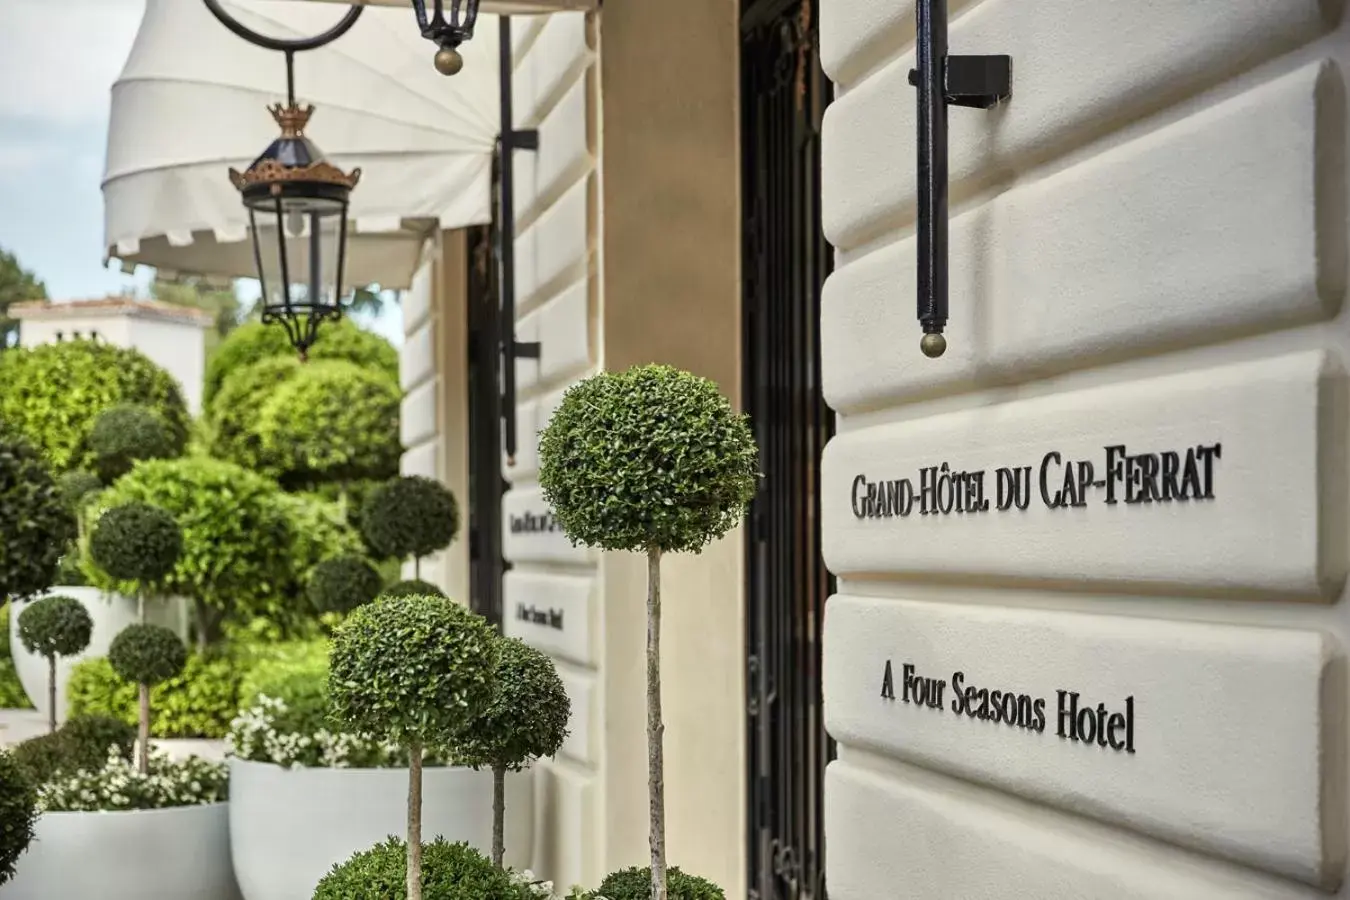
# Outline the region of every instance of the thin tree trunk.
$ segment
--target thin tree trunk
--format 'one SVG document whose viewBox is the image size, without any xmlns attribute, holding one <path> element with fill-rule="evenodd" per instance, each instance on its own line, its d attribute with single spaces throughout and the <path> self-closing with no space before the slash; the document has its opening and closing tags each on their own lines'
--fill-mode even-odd
<svg viewBox="0 0 1350 900">
<path fill-rule="evenodd" d="M 414 578 L 420 580 L 420 557 L 414 556 Z"/>
<path fill-rule="evenodd" d="M 56 658 L 54 654 L 48 656 L 49 668 L 48 700 L 49 710 L 48 720 L 49 724 L 49 732 L 54 733 L 57 729 L 57 693 L 56 684 L 57 680 L 56 669 Z"/>
<path fill-rule="evenodd" d="M 141 624 L 145 624 L 146 619 L 144 590 L 137 590 L 138 618 L 138 622 Z"/>
<path fill-rule="evenodd" d="M 421 867 L 422 854 L 421 837 L 422 775 L 422 746 L 418 741 L 410 744 L 409 788 L 408 801 L 407 870 L 407 892 L 408 900 L 422 900 Z"/>
<path fill-rule="evenodd" d="M 504 865 L 504 808 L 505 804 L 504 791 L 504 786 L 506 770 L 504 766 L 493 766 L 493 810 L 494 814 L 493 825 L 493 862 L 497 868 L 502 869 Z"/>
<path fill-rule="evenodd" d="M 194 600 L 194 605 L 196 621 L 196 644 L 199 655 L 204 654 L 208 650 L 211 627 L 209 620 L 210 612 L 205 602 L 200 600 Z"/>
<path fill-rule="evenodd" d="M 648 605 L 647 672 L 650 813 L 651 893 L 652 900 L 668 900 L 666 870 L 664 811 L 664 781 L 663 732 L 660 675 L 660 633 L 661 617 L 660 594 L 660 570 L 661 550 L 651 547 L 648 552 Z"/>
<path fill-rule="evenodd" d="M 139 721 L 139 748 L 138 761 L 141 774 L 148 775 L 148 762 L 150 735 L 150 696 L 148 684 L 142 683 L 138 685 L 140 714 Z"/>
</svg>

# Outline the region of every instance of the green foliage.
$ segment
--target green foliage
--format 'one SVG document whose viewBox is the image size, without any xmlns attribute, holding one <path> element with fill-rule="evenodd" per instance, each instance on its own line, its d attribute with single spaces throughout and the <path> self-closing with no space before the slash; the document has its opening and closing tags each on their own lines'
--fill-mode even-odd
<svg viewBox="0 0 1350 900">
<path fill-rule="evenodd" d="M 151 687 L 152 722 L 151 735 L 157 738 L 223 738 L 228 734 L 230 722 L 239 706 L 241 672 L 229 657 L 210 658 L 195 654 L 188 657 L 183 673 Z M 137 724 L 139 714 L 137 686 L 117 675 L 106 658 L 82 660 L 74 667 L 67 685 L 71 715 L 100 714 L 111 716 L 130 725 Z"/>
<path fill-rule="evenodd" d="M 205 374 L 204 401 L 208 408 L 216 406 L 217 395 L 227 377 L 234 372 L 265 359 L 277 357 L 296 358 L 296 351 L 290 346 L 283 329 L 278 326 L 249 323 L 234 329 L 217 348 L 208 361 Z M 364 330 L 349 320 L 326 323 L 319 331 L 317 341 L 308 351 L 310 361 L 333 360 L 346 360 L 367 369 L 383 372 L 395 380 L 398 374 L 398 352 L 388 341 L 378 335 Z"/>
<path fill-rule="evenodd" d="M 89 541 L 89 550 L 92 560 L 101 570 L 119 581 L 135 581 L 142 588 L 161 582 L 173 572 L 184 551 L 183 533 L 174 517 L 167 510 L 142 502 L 133 501 L 109 509 L 99 517 Z"/>
<path fill-rule="evenodd" d="M 456 760 L 474 768 L 499 767 L 518 772 L 535 759 L 555 755 L 567 737 L 571 711 L 571 704 L 554 664 L 547 655 L 515 638 L 501 638 L 495 679 L 496 689 L 491 703 L 454 746 Z"/>
<path fill-rule="evenodd" d="M 9 628 L 9 617 L 12 606 L 3 603 L 0 607 L 0 709 L 29 709 L 33 708 L 20 682 L 10 653 Z"/>
<path fill-rule="evenodd" d="M 324 560 L 339 556 L 364 554 L 364 542 L 340 503 L 328 501 L 315 494 L 280 493 L 275 500 L 288 521 L 291 536 L 290 553 L 290 574 L 285 593 L 298 597 L 305 595 L 312 570 Z"/>
<path fill-rule="evenodd" d="M 57 595 L 44 597 L 30 604 L 20 613 L 18 621 L 18 634 L 23 645 L 30 653 L 49 658 L 74 655 L 86 649 L 92 637 L 93 621 L 88 611 L 80 601 L 68 596 Z"/>
<path fill-rule="evenodd" d="M 224 381 L 217 395 L 205 412 L 210 437 L 209 448 L 211 455 L 256 471 L 264 468 L 264 451 L 257 425 L 263 406 L 276 390 L 299 372 L 302 365 L 293 353 L 285 356 L 270 357 L 232 371 Z"/>
<path fill-rule="evenodd" d="M 25 597 L 41 592 L 52 585 L 60 559 L 70 541 L 75 537 L 75 518 L 62 501 L 53 479 L 32 445 L 13 431 L 0 426 L 0 603 L 7 597 Z"/>
<path fill-rule="evenodd" d="M 451 600 L 439 597 L 410 596 L 396 598 L 382 597 L 353 611 L 335 633 L 330 665 L 329 692 L 334 715 L 354 731 L 386 737 L 401 744 L 439 744 L 454 740 L 460 731 L 492 702 L 499 645 L 496 633 L 486 620 Z"/>
<path fill-rule="evenodd" d="M 327 724 L 328 706 L 327 682 L 329 667 L 329 649 L 327 641 L 309 641 L 273 645 L 266 656 L 253 664 L 242 678 L 239 688 L 239 709 L 255 708 L 264 695 L 286 704 L 288 720 L 293 719 L 292 726 L 299 732 L 302 722 L 312 733 Z"/>
<path fill-rule="evenodd" d="M 153 624 L 133 624 L 122 631 L 114 638 L 109 648 L 108 659 L 115 672 L 124 680 L 140 684 L 152 685 L 157 684 L 182 673 L 187 661 L 186 649 L 177 635 L 169 629 Z"/>
<path fill-rule="evenodd" d="M 95 469 L 104 483 L 108 485 L 130 470 L 137 461 L 151 459 L 165 459 L 179 456 L 183 452 L 186 434 L 173 434 L 156 411 L 142 405 L 126 403 L 110 407 L 100 413 L 94 421 L 88 439 L 89 448 L 94 457 Z"/>
<path fill-rule="evenodd" d="M 604 879 L 596 893 L 608 900 L 651 900 L 651 868 L 628 868 L 612 873 Z M 713 883 L 699 877 L 685 874 L 679 868 L 669 868 L 667 872 L 667 885 L 669 900 L 726 900 L 726 894 Z"/>
<path fill-rule="evenodd" d="M 423 900 L 520 900 L 521 892 L 505 872 L 497 869 L 488 859 L 465 843 L 449 843 L 440 838 L 423 845 L 422 870 Z M 336 865 L 319 883 L 312 900 L 407 900 L 407 845 L 403 840 L 391 837 L 368 850 L 358 852 L 345 862 Z"/>
<path fill-rule="evenodd" d="M 34 827 L 37 816 L 36 805 L 37 801 L 36 790 L 26 774 L 10 753 L 0 748 L 0 886 L 12 879 L 16 871 L 16 864 L 20 856 L 26 851 L 34 836 Z"/>
<path fill-rule="evenodd" d="M 41 786 L 55 779 L 81 770 L 98 771 L 105 765 L 112 747 L 122 759 L 130 762 L 136 738 L 136 727 L 117 719 L 101 715 L 82 715 L 71 718 L 55 732 L 30 739 L 19 744 L 14 751 L 15 758 L 25 770 L 34 784 Z"/>
<path fill-rule="evenodd" d="M 381 592 L 382 597 L 403 597 L 413 595 L 419 595 L 441 597 L 447 596 L 440 588 L 428 582 L 418 579 L 410 579 L 397 582 Z"/>
<path fill-rule="evenodd" d="M 256 425 L 264 465 L 288 487 L 303 487 L 327 482 L 391 477 L 396 474 L 402 449 L 399 440 L 399 413 L 401 393 L 396 381 L 381 371 L 366 369 L 348 361 L 309 362 L 273 390 L 259 410 Z"/>
<path fill-rule="evenodd" d="M 368 544 L 381 556 L 402 559 L 425 556 L 449 546 L 456 536 L 459 526 L 458 503 L 450 490 L 438 481 L 420 476 L 404 476 L 392 479 L 369 494 L 362 508 L 360 519 L 362 531 Z"/>
<path fill-rule="evenodd" d="M 183 554 L 160 587 L 165 593 L 197 600 L 199 627 L 204 627 L 210 640 L 216 639 L 223 617 L 234 613 L 243 621 L 262 615 L 285 616 L 286 587 L 296 578 L 290 552 L 293 538 L 286 509 L 279 503 L 280 491 L 273 482 L 232 464 L 203 458 L 143 462 L 99 497 L 99 505 L 106 509 L 133 502 L 150 503 L 171 513 L 183 533 Z M 130 594 L 129 587 L 104 574 L 92 573 L 97 586 Z"/>
<path fill-rule="evenodd" d="M 99 476 L 92 472 L 80 469 L 65 472 L 56 479 L 58 493 L 67 507 L 76 515 L 88 497 L 102 489 L 103 484 Z"/>
<path fill-rule="evenodd" d="M 698 552 L 712 540 L 725 535 L 742 517 L 757 488 L 757 450 L 746 417 L 735 412 L 713 382 L 667 366 L 648 365 L 616 373 L 604 372 L 570 387 L 540 439 L 540 485 L 566 535 L 575 543 L 621 551 Z"/>
<path fill-rule="evenodd" d="M 380 592 L 382 581 L 380 574 L 364 556 L 344 555 L 328 559 L 316 566 L 311 573 L 308 588 L 308 595 L 315 611 L 346 613 L 374 599 Z"/>
<path fill-rule="evenodd" d="M 152 408 L 168 428 L 173 446 L 183 446 L 188 435 L 189 418 L 179 387 L 172 377 L 138 351 L 87 340 L 74 340 L 5 352 L 23 356 L 12 369 L 6 368 L 7 382 L 0 394 L 0 421 L 8 422 L 38 447 L 56 473 L 93 466 L 94 454 L 88 442 L 93 422 L 107 408 L 129 402 Z"/>
<path fill-rule="evenodd" d="M 0 249 L 0 351 L 18 343 L 18 322 L 7 313 L 12 303 L 47 299 L 47 292 L 44 283 L 31 272 L 23 268 L 16 257 L 10 252 Z"/>
</svg>

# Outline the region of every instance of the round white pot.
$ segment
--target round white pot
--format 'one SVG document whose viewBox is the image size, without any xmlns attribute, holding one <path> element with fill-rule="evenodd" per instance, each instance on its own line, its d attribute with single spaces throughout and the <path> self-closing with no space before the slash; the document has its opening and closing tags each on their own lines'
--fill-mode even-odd
<svg viewBox="0 0 1350 900">
<path fill-rule="evenodd" d="M 63 595 L 72 597 L 83 603 L 94 621 L 90 646 L 82 654 L 57 658 L 57 722 L 65 721 L 67 711 L 66 688 L 71 670 L 81 660 L 105 656 L 113 640 L 122 629 L 138 621 L 137 600 L 116 594 L 105 594 L 95 587 L 80 586 L 76 587 L 54 587 L 42 596 Z M 47 716 L 48 680 L 49 675 L 47 659 L 27 651 L 18 635 L 18 616 L 31 601 L 14 601 L 10 614 L 10 649 L 20 682 L 31 702 L 43 716 Z M 165 626 L 185 637 L 187 628 L 186 605 L 180 599 L 148 601 L 146 605 L 146 621 Z"/>
<path fill-rule="evenodd" d="M 228 803 L 133 812 L 59 812 L 42 814 L 37 822 L 35 840 L 19 860 L 15 879 L 0 890 L 4 900 L 235 900 L 239 897 L 230 865 Z"/>
<path fill-rule="evenodd" d="M 316 884 L 335 865 L 393 835 L 406 836 L 408 772 L 404 769 L 286 769 L 270 764 L 230 759 L 230 836 L 235 875 L 245 900 L 295 900 L 312 896 Z M 492 777 L 489 771 L 427 767 L 423 773 L 422 833 L 424 842 L 439 836 L 449 841 L 466 841 L 490 856 L 492 832 Z M 533 795 L 530 771 L 506 776 L 506 863 L 520 869 L 529 865 L 532 849 Z"/>
</svg>

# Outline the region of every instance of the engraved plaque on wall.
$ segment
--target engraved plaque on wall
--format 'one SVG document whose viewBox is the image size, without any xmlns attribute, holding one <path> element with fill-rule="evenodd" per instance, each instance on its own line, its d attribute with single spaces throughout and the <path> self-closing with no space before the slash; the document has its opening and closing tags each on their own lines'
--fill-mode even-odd
<svg viewBox="0 0 1350 900">
<path fill-rule="evenodd" d="M 1320 632 L 841 595 L 828 600 L 824 633 L 823 683 L 826 727 L 841 744 L 873 751 L 1322 886 L 1338 882 L 1344 865 L 1344 791 L 1337 773 L 1344 762 L 1337 748 L 1344 693 L 1342 656 L 1335 638 Z"/>
<path fill-rule="evenodd" d="M 1338 363 L 1324 351 L 1307 351 L 1268 359 L 1026 399 L 904 422 L 849 430 L 833 439 L 823 455 L 823 553 L 831 570 L 840 575 L 895 574 L 1111 583 L 1151 588 L 1211 589 L 1327 599 L 1338 597 L 1346 573 L 1344 375 Z"/>
</svg>

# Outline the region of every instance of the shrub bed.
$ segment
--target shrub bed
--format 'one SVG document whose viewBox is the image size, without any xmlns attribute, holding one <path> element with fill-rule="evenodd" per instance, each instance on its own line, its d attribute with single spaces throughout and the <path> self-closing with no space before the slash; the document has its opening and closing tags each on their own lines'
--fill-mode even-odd
<svg viewBox="0 0 1350 900">
<path fill-rule="evenodd" d="M 229 732 L 230 724 L 238 708 L 240 676 L 232 659 L 190 655 L 182 673 L 151 688 L 151 702 L 154 712 L 150 734 L 156 738 L 224 738 Z M 110 716 L 135 726 L 139 715 L 137 686 L 118 677 L 107 659 L 97 658 L 80 662 L 73 669 L 67 687 L 71 715 L 97 714 Z"/>
</svg>

